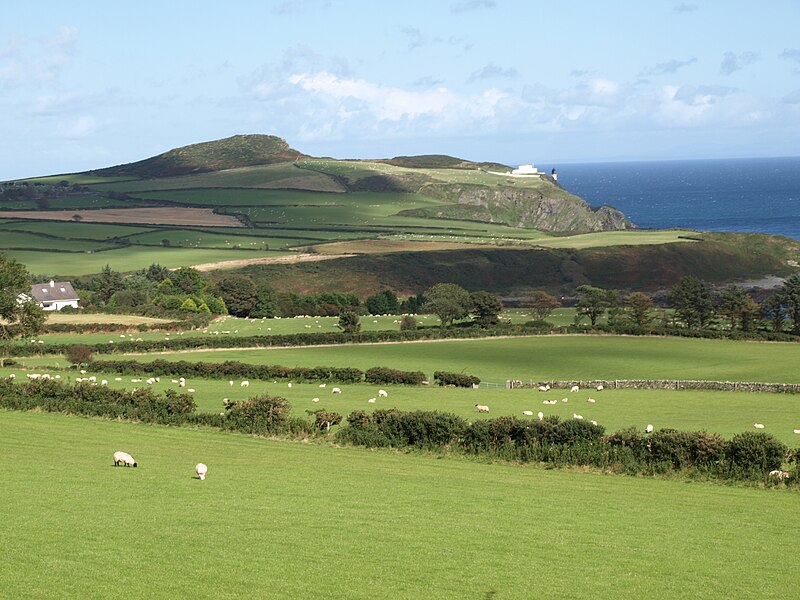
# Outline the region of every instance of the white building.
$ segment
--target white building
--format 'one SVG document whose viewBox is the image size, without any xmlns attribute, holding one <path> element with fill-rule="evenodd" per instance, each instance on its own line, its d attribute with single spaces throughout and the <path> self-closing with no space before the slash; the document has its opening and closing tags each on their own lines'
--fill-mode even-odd
<svg viewBox="0 0 800 600">
<path fill-rule="evenodd" d="M 31 286 L 31 297 L 38 302 L 45 311 L 57 311 L 67 306 L 78 308 L 79 298 L 70 282 L 56 282 L 52 280 L 47 284 L 35 284 Z"/>
<path fill-rule="evenodd" d="M 530 176 L 535 175 L 537 176 L 541 174 L 536 167 L 532 165 L 528 164 L 522 164 L 517 168 L 512 170 L 511 174 L 515 176 Z"/>
</svg>

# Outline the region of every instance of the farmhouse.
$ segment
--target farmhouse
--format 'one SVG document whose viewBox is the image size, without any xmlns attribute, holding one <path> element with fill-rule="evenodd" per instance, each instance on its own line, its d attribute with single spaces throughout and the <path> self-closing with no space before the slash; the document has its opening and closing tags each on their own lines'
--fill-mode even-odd
<svg viewBox="0 0 800 600">
<path fill-rule="evenodd" d="M 31 297 L 37 301 L 44 310 L 49 311 L 56 311 L 68 306 L 78 309 L 78 296 L 70 282 L 56 282 L 52 280 L 47 284 L 35 284 L 31 286 Z"/>
</svg>

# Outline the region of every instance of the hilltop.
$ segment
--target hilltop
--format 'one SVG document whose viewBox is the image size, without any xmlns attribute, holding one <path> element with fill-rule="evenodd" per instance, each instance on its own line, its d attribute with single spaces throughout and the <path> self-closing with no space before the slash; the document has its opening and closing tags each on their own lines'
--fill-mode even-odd
<svg viewBox="0 0 800 600">
<path fill-rule="evenodd" d="M 281 138 L 270 135 L 237 135 L 225 139 L 194 144 L 174 149 L 150 158 L 135 162 L 92 171 L 95 175 L 106 176 L 132 176 L 146 178 L 158 178 L 192 174 L 285 162 L 291 162 L 305 155 L 293 149 Z"/>
</svg>

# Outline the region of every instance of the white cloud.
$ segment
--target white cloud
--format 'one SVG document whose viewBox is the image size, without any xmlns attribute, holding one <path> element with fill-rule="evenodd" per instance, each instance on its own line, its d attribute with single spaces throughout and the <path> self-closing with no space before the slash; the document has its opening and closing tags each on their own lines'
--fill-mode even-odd
<svg viewBox="0 0 800 600">
<path fill-rule="evenodd" d="M 490 89 L 478 95 L 468 96 L 459 95 L 443 87 L 425 91 L 410 91 L 399 88 L 372 83 L 361 79 L 343 78 L 327 72 L 295 74 L 288 79 L 290 83 L 305 90 L 338 100 L 355 102 L 358 109 L 372 114 L 380 121 L 398 121 L 404 119 L 416 119 L 423 116 L 442 116 L 448 119 L 457 115 L 467 118 L 485 118 L 494 116 L 498 105 L 507 95 L 495 89 Z"/>
<path fill-rule="evenodd" d="M 720 73 L 724 75 L 729 75 L 744 68 L 744 67 L 757 61 L 759 57 L 756 53 L 749 51 L 738 54 L 737 56 L 734 52 L 726 52 L 724 55 L 723 60 L 720 66 Z"/>
<path fill-rule="evenodd" d="M 70 138 L 83 138 L 93 133 L 97 130 L 98 124 L 97 120 L 93 117 L 89 116 L 82 116 L 77 119 L 61 125 L 59 128 L 59 132 L 63 137 Z"/>
<path fill-rule="evenodd" d="M 462 13 L 476 10 L 487 9 L 492 9 L 497 7 L 497 2 L 494 0 L 463 0 L 451 4 L 450 9 L 452 13 Z"/>
</svg>

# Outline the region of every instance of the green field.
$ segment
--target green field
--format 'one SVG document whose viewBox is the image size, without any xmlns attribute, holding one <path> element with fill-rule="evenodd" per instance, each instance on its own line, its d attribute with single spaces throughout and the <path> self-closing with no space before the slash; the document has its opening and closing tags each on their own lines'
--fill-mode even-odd
<svg viewBox="0 0 800 600">
<path fill-rule="evenodd" d="M 798 532 L 796 493 L 538 469 L 417 455 L 262 440 L 239 435 L 94 420 L 56 415 L 0 412 L 0 478 L 0 537 L 3 541 L 0 587 L 8 598 L 79 597 L 128 597 L 167 598 L 314 597 L 337 598 L 788 598 L 794 585 L 794 571 L 781 567 L 793 553 Z M 128 450 L 141 465 L 138 469 L 111 467 L 113 451 Z M 194 478 L 193 465 L 201 460 L 210 466 L 206 482 Z"/>
<path fill-rule="evenodd" d="M 570 336 L 537 336 L 520 338 L 375 344 L 309 348 L 201 351 L 191 352 L 187 359 L 209 361 L 238 360 L 249 363 L 281 364 L 287 366 L 318 365 L 365 368 L 381 365 L 407 370 L 467 372 L 489 382 L 503 382 L 507 379 L 535 380 L 604 379 L 686 379 L 799 383 L 800 344 L 676 338 L 574 335 Z M 158 356 L 170 360 L 186 359 L 187 354 L 167 353 Z"/>
</svg>

